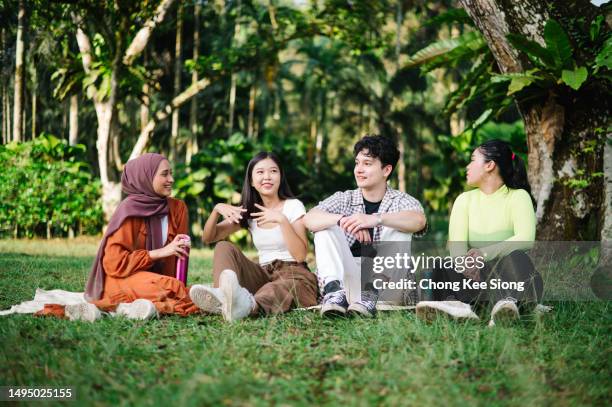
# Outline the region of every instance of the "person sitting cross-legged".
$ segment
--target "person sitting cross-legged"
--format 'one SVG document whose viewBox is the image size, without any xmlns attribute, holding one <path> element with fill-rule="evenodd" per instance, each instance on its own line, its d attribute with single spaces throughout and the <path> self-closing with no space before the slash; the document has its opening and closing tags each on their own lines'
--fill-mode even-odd
<svg viewBox="0 0 612 407">
<path fill-rule="evenodd" d="M 456 282 L 459 290 L 438 289 L 433 292 L 435 301 L 424 301 L 417 304 L 416 313 L 419 318 L 429 319 L 438 314 L 449 315 L 459 319 L 478 319 L 477 315 L 471 310 L 470 304 L 488 301 L 494 303 L 491 313 L 490 326 L 501 320 L 519 319 L 519 304 L 533 303 L 542 299 L 543 282 L 526 251 L 533 246 L 536 232 L 536 220 L 533 201 L 524 163 L 520 157 L 514 153 L 507 142 L 499 140 L 489 140 L 474 150 L 467 168 L 467 185 L 477 188 L 459 195 L 453 204 L 449 225 L 449 252 L 454 259 L 471 257 L 470 267 L 464 270 L 448 268 L 438 268 L 433 271 L 433 281 L 445 283 Z M 476 288 L 472 281 L 483 283 Z"/>
<path fill-rule="evenodd" d="M 353 152 L 355 159 L 354 176 L 358 188 L 333 194 L 308 212 L 304 218 L 304 223 L 308 229 L 314 233 L 315 252 L 319 281 L 323 291 L 323 298 L 321 306 L 321 315 L 325 316 L 353 314 L 369 317 L 375 316 L 378 291 L 370 287 L 362 292 L 360 274 L 361 246 L 372 242 L 391 241 L 400 241 L 409 242 L 415 233 L 424 234 L 426 227 L 426 219 L 422 205 L 416 199 L 405 193 L 395 190 L 388 186 L 387 182 L 399 159 L 399 152 L 395 143 L 387 137 L 369 135 L 364 137 L 355 144 Z"/>
<path fill-rule="evenodd" d="M 318 291 L 316 277 L 306 266 L 307 243 L 306 230 L 302 222 L 305 209 L 301 201 L 295 198 L 289 186 L 278 156 L 270 152 L 260 152 L 247 165 L 240 206 L 218 204 L 212 212 L 205 225 L 203 239 L 205 243 L 218 242 L 215 248 L 213 263 L 213 287 L 202 285 L 194 285 L 189 292 L 192 299 L 205 312 L 222 314 L 226 321 L 231 322 L 251 316 L 280 314 L 297 307 L 306 307 L 316 305 Z M 253 262 L 234 244 L 222 240 L 243 228 L 249 231 L 259 255 L 259 262 Z M 220 215 L 226 218 L 219 222 Z"/>
</svg>

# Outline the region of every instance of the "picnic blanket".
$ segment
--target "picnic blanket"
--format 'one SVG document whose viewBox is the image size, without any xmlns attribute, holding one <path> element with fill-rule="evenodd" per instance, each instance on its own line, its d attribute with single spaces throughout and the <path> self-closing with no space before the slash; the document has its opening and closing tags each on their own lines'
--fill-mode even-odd
<svg viewBox="0 0 612 407">
<path fill-rule="evenodd" d="M 18 313 L 25 314 L 35 313 L 43 310 L 46 303 L 47 304 L 51 304 L 68 305 L 82 303 L 86 303 L 83 292 L 72 292 L 60 289 L 48 290 L 37 288 L 33 300 L 25 301 L 19 304 L 13 305 L 9 310 L 0 310 L 0 316 Z"/>
<path fill-rule="evenodd" d="M 18 313 L 25 314 L 33 314 L 44 309 L 45 304 L 50 304 L 67 305 L 87 302 L 84 297 L 84 292 L 72 292 L 60 289 L 46 290 L 37 287 L 33 300 L 25 301 L 19 304 L 13 305 L 9 310 L 0 310 L 0 316 Z M 411 310 L 415 308 L 414 306 L 404 306 L 381 303 L 377 307 L 380 311 L 403 310 Z M 320 304 L 312 307 L 295 309 L 298 310 L 320 310 Z"/>
</svg>

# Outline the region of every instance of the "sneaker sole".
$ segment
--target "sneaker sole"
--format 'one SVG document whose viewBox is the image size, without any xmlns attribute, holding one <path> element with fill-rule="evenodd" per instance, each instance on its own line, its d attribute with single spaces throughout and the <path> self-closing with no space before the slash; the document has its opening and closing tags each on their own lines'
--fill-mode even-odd
<svg viewBox="0 0 612 407">
<path fill-rule="evenodd" d="M 519 320 L 519 316 L 514 310 L 507 308 L 502 308 L 494 315 L 492 319 L 495 324 L 508 325 L 513 323 Z"/>
<path fill-rule="evenodd" d="M 204 287 L 194 287 L 190 292 L 190 297 L 194 304 L 203 311 L 212 314 L 219 314 L 222 312 L 222 308 L 223 304 L 213 293 L 209 291 Z"/>
<path fill-rule="evenodd" d="M 345 317 L 347 312 L 347 309 L 338 305 L 332 304 L 322 307 L 320 313 L 322 317 L 336 318 L 341 317 Z"/>
<path fill-rule="evenodd" d="M 225 304 L 222 305 L 222 314 L 225 320 L 229 322 L 233 322 L 232 315 L 233 296 L 235 289 L 235 287 L 238 283 L 236 275 L 234 271 L 228 272 L 225 270 L 221 273 L 219 283 L 219 287 L 225 299 Z"/>
<path fill-rule="evenodd" d="M 132 310 L 130 317 L 133 319 L 146 320 L 151 319 L 157 317 L 157 310 L 155 306 L 151 301 L 145 300 L 134 300 Z"/>
<path fill-rule="evenodd" d="M 440 318 L 452 319 L 460 321 L 467 320 L 478 320 L 478 317 L 474 318 L 473 316 L 456 316 L 449 313 L 440 309 L 429 306 L 422 306 L 415 309 L 416 317 L 427 322 L 432 322 L 437 319 Z"/>
<path fill-rule="evenodd" d="M 372 313 L 362 306 L 357 304 L 351 304 L 347 310 L 347 314 L 350 316 L 355 316 L 365 318 L 374 318 L 375 314 Z"/>
<path fill-rule="evenodd" d="M 89 322 L 93 322 L 101 317 L 101 313 L 95 311 L 98 309 L 92 304 L 86 303 L 81 303 L 77 304 L 65 305 L 65 314 L 69 320 L 80 320 Z"/>
<path fill-rule="evenodd" d="M 138 299 L 133 302 L 125 305 L 117 312 L 118 316 L 123 316 L 128 319 L 139 320 L 148 320 L 154 318 L 158 316 L 158 312 L 155 306 L 151 301 L 142 299 Z"/>
</svg>

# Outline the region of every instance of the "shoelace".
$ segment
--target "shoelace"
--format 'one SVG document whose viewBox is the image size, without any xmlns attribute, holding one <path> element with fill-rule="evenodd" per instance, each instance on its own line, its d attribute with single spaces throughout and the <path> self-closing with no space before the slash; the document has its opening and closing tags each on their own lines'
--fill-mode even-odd
<svg viewBox="0 0 612 407">
<path fill-rule="evenodd" d="M 363 291 L 365 292 L 362 292 L 362 297 L 361 301 L 365 303 L 366 302 L 370 302 L 375 304 L 378 298 L 378 294 L 371 292 L 367 291 Z"/>
<path fill-rule="evenodd" d="M 324 299 L 325 302 L 331 302 L 335 304 L 341 304 L 345 302 L 346 301 L 344 292 L 344 290 L 337 291 L 326 294 L 325 298 Z"/>
</svg>

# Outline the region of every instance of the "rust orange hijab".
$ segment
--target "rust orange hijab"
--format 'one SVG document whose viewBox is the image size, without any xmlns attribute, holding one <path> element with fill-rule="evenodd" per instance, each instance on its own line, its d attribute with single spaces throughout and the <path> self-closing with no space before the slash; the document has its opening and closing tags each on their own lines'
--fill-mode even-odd
<svg viewBox="0 0 612 407">
<path fill-rule="evenodd" d="M 105 273 L 102 264 L 107 238 L 120 228 L 125 219 L 129 217 L 140 217 L 145 219 L 147 229 L 146 246 L 147 251 L 163 247 L 161 218 L 168 214 L 168 202 L 166 197 L 159 196 L 154 190 L 152 183 L 158 168 L 162 161 L 167 159 L 162 155 L 153 153 L 148 153 L 126 163 L 121 178 L 122 190 L 127 196 L 119 205 L 113 214 L 101 242 L 86 285 L 84 297 L 88 301 L 94 301 L 100 299 L 103 294 Z"/>
</svg>

